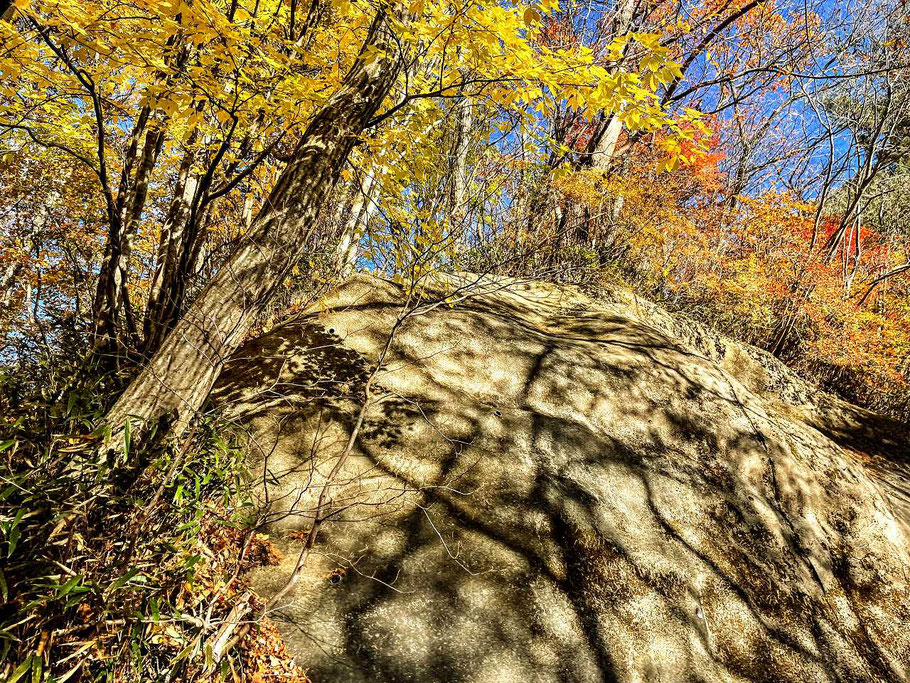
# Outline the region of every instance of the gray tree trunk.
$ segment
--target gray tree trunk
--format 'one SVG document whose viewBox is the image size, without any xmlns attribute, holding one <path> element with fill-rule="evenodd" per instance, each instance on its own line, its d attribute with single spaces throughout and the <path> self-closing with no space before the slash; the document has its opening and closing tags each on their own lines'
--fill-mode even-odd
<svg viewBox="0 0 910 683">
<path fill-rule="evenodd" d="M 173 288 L 178 276 L 182 254 L 185 250 L 186 233 L 189 228 L 190 208 L 198 186 L 198 177 L 192 173 L 192 168 L 197 156 L 195 151 L 188 148 L 183 157 L 178 173 L 174 196 L 162 227 L 148 301 L 146 305 L 143 334 L 146 352 L 154 352 L 164 336 L 169 314 L 175 304 L 173 297 Z M 191 137 L 190 145 L 194 144 Z"/>
<path fill-rule="evenodd" d="M 106 416 L 105 423 L 116 436 L 129 416 L 152 422 L 166 416 L 173 432 L 181 432 L 203 404 L 224 363 L 242 341 L 277 286 L 304 253 L 316 226 L 317 213 L 336 183 L 345 162 L 359 136 L 387 96 L 399 73 L 401 59 L 387 23 L 385 10 L 379 10 L 365 43 L 379 48 L 381 57 L 370 61 L 358 59 L 341 86 L 315 116 L 250 229 L 248 237 L 204 289 Z"/>
<path fill-rule="evenodd" d="M 353 197 L 348 211 L 344 213 L 340 236 L 335 253 L 335 269 L 340 279 L 345 280 L 351 276 L 355 270 L 358 246 L 359 241 L 377 206 L 377 200 L 379 188 L 374 170 L 370 167 L 361 183 L 355 178 L 353 182 Z"/>
<path fill-rule="evenodd" d="M 593 168 L 604 171 L 610 170 L 617 155 L 617 147 L 622 127 L 622 123 L 616 115 L 610 117 L 605 130 L 593 154 Z"/>
<path fill-rule="evenodd" d="M 592 163 L 594 168 L 605 171 L 610 169 L 617 154 L 617 146 L 622 127 L 622 123 L 616 115 L 611 115 L 608 120 L 606 127 L 594 151 Z M 637 0 L 620 0 L 616 4 L 615 13 L 612 24 L 612 33 L 614 37 L 621 37 L 627 35 L 632 28 L 638 6 Z"/>
<path fill-rule="evenodd" d="M 452 153 L 452 189 L 450 198 L 449 215 L 450 222 L 455 226 L 461 228 L 467 214 L 467 188 L 468 182 L 467 161 L 473 124 L 473 101 L 468 98 L 464 98 L 456 104 L 455 121 L 455 143 Z"/>
</svg>

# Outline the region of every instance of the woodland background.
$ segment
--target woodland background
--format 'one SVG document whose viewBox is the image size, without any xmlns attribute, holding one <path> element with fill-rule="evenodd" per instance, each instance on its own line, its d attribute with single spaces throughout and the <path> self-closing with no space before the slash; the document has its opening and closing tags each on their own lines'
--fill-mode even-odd
<svg viewBox="0 0 910 683">
<path fill-rule="evenodd" d="M 165 648 L 144 626 L 132 637 L 115 636 L 98 614 L 146 615 L 153 603 L 137 593 L 115 608 L 101 607 L 138 575 L 113 577 L 94 604 L 88 597 L 104 582 L 88 579 L 113 551 L 90 540 L 119 534 L 80 507 L 86 499 L 122 507 L 123 523 L 150 525 L 159 499 L 193 483 L 193 503 L 161 513 L 158 529 L 192 519 L 190 547 L 211 518 L 235 519 L 237 454 L 202 405 L 223 359 L 242 341 L 291 317 L 358 269 L 383 274 L 416 292 L 436 273 L 470 271 L 575 283 L 596 296 L 622 286 L 772 353 L 824 390 L 906 421 L 910 414 L 910 8 L 898 0 L 835 2 L 828 0 L 598 0 L 528 3 L 417 0 L 403 4 L 342 0 L 24 0 L 3 7 L 0 32 L 0 414 L 7 465 L 3 533 L 8 557 L 23 557 L 2 583 L 24 590 L 2 633 L 9 671 L 33 672 L 50 664 L 50 624 L 84 617 L 100 635 L 70 663 L 123 650 L 145 658 L 157 647 L 203 657 L 205 637 L 180 631 Z M 151 445 L 142 457 L 131 455 L 128 413 L 155 422 L 169 408 L 180 433 L 192 423 L 193 446 Z M 98 424 L 119 435 L 122 464 L 84 457 L 92 475 L 61 476 L 63 453 L 84 453 Z M 167 389 L 183 403 L 152 395 L 147 376 L 160 358 L 178 359 L 196 394 Z M 67 565 L 70 572 L 43 574 L 52 587 L 27 584 L 36 562 Z M 70 563 L 77 537 L 88 547 L 80 570 Z M 64 546 L 39 551 L 59 523 Z M 118 478 L 125 463 L 130 474 L 124 487 L 92 487 Z M 246 535 L 232 561 L 238 568 L 255 536 Z M 161 581 L 161 586 L 197 571 L 192 564 Z M 60 486 L 37 495 L 36 475 Z M 135 512 L 142 495 L 155 501 L 149 514 Z M 212 513 L 211 491 L 226 492 Z M 143 481 L 151 462 L 158 479 Z M 209 590 L 224 602 L 224 587 Z"/>
</svg>

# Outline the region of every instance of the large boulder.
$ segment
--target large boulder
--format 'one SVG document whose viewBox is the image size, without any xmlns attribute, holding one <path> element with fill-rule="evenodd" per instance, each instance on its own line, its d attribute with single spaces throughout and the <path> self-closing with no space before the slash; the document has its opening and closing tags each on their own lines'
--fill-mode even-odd
<svg viewBox="0 0 910 683">
<path fill-rule="evenodd" d="M 836 436 L 845 419 L 825 431 L 825 410 L 801 388 L 774 391 L 757 353 L 705 354 L 697 345 L 675 339 L 631 304 L 594 302 L 573 289 L 537 283 L 485 280 L 471 296 L 409 318 L 398 328 L 352 453 L 330 488 L 318 542 L 294 591 L 273 614 L 297 658 L 314 681 L 828 681 L 901 681 L 910 677 L 910 541 L 899 468 L 907 466 L 898 424 L 882 436 L 882 453 L 866 453 Z M 359 275 L 313 310 L 245 345 L 227 368 L 215 399 L 247 431 L 263 521 L 284 551 L 285 562 L 252 575 L 253 585 L 266 599 L 280 589 L 290 576 L 323 484 L 348 440 L 363 399 L 364 385 L 403 308 L 399 286 Z M 868 465 L 874 457 L 890 479 Z"/>
</svg>

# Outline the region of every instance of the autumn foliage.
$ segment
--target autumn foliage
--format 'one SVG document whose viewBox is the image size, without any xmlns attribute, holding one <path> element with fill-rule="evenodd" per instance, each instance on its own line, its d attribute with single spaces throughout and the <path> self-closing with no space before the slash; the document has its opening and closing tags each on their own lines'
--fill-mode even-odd
<svg viewBox="0 0 910 683">
<path fill-rule="evenodd" d="M 418 301 L 425 283 L 441 272 L 471 271 L 578 283 L 596 297 L 623 286 L 776 355 L 816 386 L 873 409 L 910 420 L 910 132 L 910 15 L 904 2 L 874 0 L 845 10 L 826 0 L 656 0 L 652 1 L 452 0 L 18 0 L 0 4 L 0 473 L 17 486 L 0 490 L 0 548 L 15 565 L 8 578 L 0 571 L 0 676 L 128 676 L 152 661 L 162 676 L 201 675 L 220 627 L 237 602 L 255 606 L 239 569 L 256 537 L 255 526 L 234 513 L 241 458 L 219 438 L 226 427 L 210 415 L 205 400 L 224 364 L 241 342 L 295 316 L 357 270 L 368 270 L 404 286 Z M 264 671 L 296 674 L 274 629 L 264 624 L 216 664 L 235 680 L 277 680 Z M 141 571 L 111 563 L 135 530 Z M 205 438 L 156 442 L 152 436 L 206 425 Z M 143 500 L 168 493 L 172 502 L 144 520 Z M 130 419 L 143 421 L 143 447 L 130 451 Z M 181 528 L 165 550 L 147 529 Z M 119 516 L 113 525 L 96 512 L 106 504 Z M 191 443 L 189 468 L 175 443 Z M 229 451 L 233 466 L 209 469 Z M 110 615 L 133 629 L 122 635 Z M 230 477 L 231 496 L 218 488 Z"/>
<path fill-rule="evenodd" d="M 724 156 L 713 135 L 707 152 L 673 173 L 658 173 L 653 153 L 647 145 L 639 145 L 632 153 L 625 173 L 607 178 L 590 171 L 565 177 L 557 185 L 569 200 L 588 207 L 586 233 L 588 257 L 583 266 L 594 270 L 607 288 L 618 282 L 714 326 L 732 337 L 769 350 L 823 388 L 841 393 L 860 404 L 906 417 L 910 385 L 910 281 L 900 277 L 879 279 L 909 261 L 910 235 L 885 235 L 869 227 L 856 228 L 830 258 L 823 249 L 840 224 L 841 215 L 817 215 L 817 204 L 771 189 L 752 197 L 727 197 L 728 179 L 719 166 Z"/>
</svg>

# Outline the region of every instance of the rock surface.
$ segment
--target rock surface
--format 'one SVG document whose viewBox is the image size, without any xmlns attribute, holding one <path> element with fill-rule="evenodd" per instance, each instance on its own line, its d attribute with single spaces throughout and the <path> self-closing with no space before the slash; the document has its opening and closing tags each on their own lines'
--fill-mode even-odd
<svg viewBox="0 0 910 683">
<path fill-rule="evenodd" d="M 380 399 L 369 406 L 353 453 L 331 489 L 330 513 L 295 591 L 275 616 L 299 662 L 315 681 L 376 681 L 902 681 L 910 677 L 910 528 L 906 493 L 907 443 L 901 426 L 811 391 L 771 357 L 720 338 L 623 294 L 608 302 L 595 302 L 572 289 L 537 283 L 485 281 L 482 291 L 452 307 L 441 306 L 405 321 L 396 334 L 389 359 L 376 378 Z M 266 598 L 282 587 L 292 570 L 323 482 L 349 437 L 369 373 L 402 307 L 401 289 L 383 280 L 358 276 L 313 311 L 243 346 L 220 382 L 216 399 L 249 434 L 258 498 L 272 534 L 286 553 L 282 564 L 254 574 L 253 585 Z"/>
</svg>

